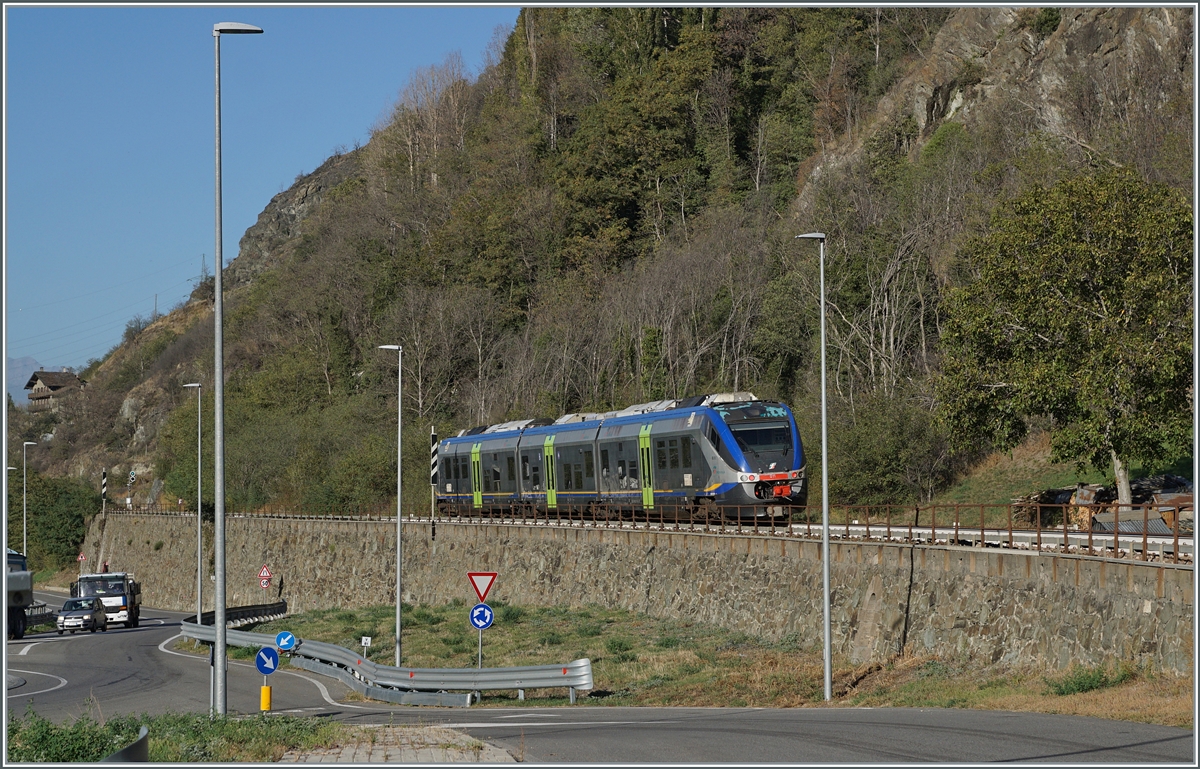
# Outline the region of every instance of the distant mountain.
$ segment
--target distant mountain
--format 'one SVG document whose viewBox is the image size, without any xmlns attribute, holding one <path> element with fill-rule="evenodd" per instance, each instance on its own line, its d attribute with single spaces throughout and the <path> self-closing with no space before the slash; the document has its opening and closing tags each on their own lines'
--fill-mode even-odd
<svg viewBox="0 0 1200 769">
<path fill-rule="evenodd" d="M 19 359 L 7 358 L 6 381 L 6 390 L 12 397 L 15 404 L 21 405 L 27 402 L 26 393 L 24 387 L 33 373 L 43 368 L 36 360 L 30 357 L 24 357 Z"/>
</svg>

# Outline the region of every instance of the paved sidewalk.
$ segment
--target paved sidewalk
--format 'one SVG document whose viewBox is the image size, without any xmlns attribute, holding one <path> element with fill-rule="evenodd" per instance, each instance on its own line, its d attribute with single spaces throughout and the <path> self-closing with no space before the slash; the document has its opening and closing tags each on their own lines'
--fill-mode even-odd
<svg viewBox="0 0 1200 769">
<path fill-rule="evenodd" d="M 515 761 L 514 757 L 504 750 L 447 728 L 438 726 L 364 726 L 357 726 L 351 736 L 328 748 L 321 748 L 301 753 L 289 752 L 280 758 L 280 762 L 325 763 L 388 763 L 405 762 L 428 763 L 472 762 L 485 763 L 506 763 Z"/>
</svg>

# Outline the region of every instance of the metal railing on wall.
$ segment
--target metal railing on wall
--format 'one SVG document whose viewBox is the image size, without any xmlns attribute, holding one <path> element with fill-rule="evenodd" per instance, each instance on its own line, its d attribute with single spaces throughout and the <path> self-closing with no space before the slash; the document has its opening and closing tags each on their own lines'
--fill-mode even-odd
<svg viewBox="0 0 1200 769">
<path fill-rule="evenodd" d="M 1006 505 L 966 504 L 934 505 L 837 505 L 830 508 L 830 536 L 838 540 L 1005 548 L 1188 565 L 1194 563 L 1194 534 L 1190 518 L 1192 506 L 1021 503 Z M 648 511 L 612 505 L 595 504 L 584 506 L 561 505 L 551 511 L 519 506 L 476 510 L 468 506 L 444 508 L 432 515 L 428 509 L 414 508 L 404 513 L 405 521 L 454 522 L 468 524 L 500 524 L 698 532 L 721 535 L 749 535 L 809 539 L 821 537 L 821 509 L 815 506 L 782 508 L 782 515 L 765 514 L 763 507 L 709 507 L 657 505 Z M 361 513 L 332 513 L 287 509 L 227 513 L 228 518 L 361 521 L 395 521 L 395 514 L 377 510 Z M 108 509 L 110 515 L 164 515 L 194 517 L 196 512 L 144 505 L 130 509 Z"/>
</svg>

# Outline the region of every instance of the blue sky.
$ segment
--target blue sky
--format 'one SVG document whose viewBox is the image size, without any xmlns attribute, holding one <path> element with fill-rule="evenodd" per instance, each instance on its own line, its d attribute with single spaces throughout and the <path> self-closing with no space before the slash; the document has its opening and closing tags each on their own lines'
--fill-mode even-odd
<svg viewBox="0 0 1200 769">
<path fill-rule="evenodd" d="M 223 251 L 226 264 L 237 255 L 238 241 L 270 199 L 339 149 L 367 143 L 371 127 L 384 117 L 412 73 L 458 51 L 471 72 L 477 72 L 499 25 L 511 30 L 518 6 L 445 7 L 368 6 L 352 7 L 211 6 L 202 7 L 7 7 L 4 18 L 5 340 L 6 358 L 32 357 L 45 367 L 82 366 L 115 346 L 132 316 L 150 317 L 156 305 L 163 314 L 187 297 L 201 271 L 202 255 L 212 273 L 214 248 L 214 22 L 239 21 L 264 28 L 263 35 L 224 36 L 222 42 Z"/>
</svg>

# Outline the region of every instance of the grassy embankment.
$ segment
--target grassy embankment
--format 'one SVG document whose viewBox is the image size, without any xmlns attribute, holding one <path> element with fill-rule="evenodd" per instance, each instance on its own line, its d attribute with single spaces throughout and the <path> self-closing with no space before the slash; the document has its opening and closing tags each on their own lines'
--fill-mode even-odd
<svg viewBox="0 0 1200 769">
<path fill-rule="evenodd" d="M 556 664 L 584 657 L 592 659 L 596 690 L 579 702 L 590 705 L 822 707 L 822 662 L 819 648 L 804 648 L 794 636 L 773 642 L 716 627 L 661 619 L 593 606 L 582 608 L 513 606 L 492 600 L 497 622 L 483 634 L 484 666 Z M 1074 669 L 1060 673 L 971 664 L 929 656 L 904 656 L 885 663 L 855 667 L 835 657 L 833 674 L 834 706 L 947 707 L 1071 714 L 1192 728 L 1192 680 L 1126 666 Z M 414 667 L 474 667 L 479 636 L 467 623 L 467 602 L 404 608 L 404 665 Z M 270 634 L 286 629 L 302 637 L 357 648 L 362 635 L 373 637 L 368 658 L 385 665 L 394 662 L 394 607 L 378 606 L 365 609 L 313 611 L 264 624 L 253 630 Z M 529 691 L 523 704 L 513 692 L 485 692 L 483 706 L 547 706 L 567 703 L 566 689 Z M 232 656 L 251 659 L 255 650 L 230 648 Z"/>
</svg>

